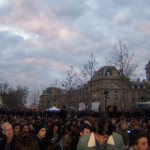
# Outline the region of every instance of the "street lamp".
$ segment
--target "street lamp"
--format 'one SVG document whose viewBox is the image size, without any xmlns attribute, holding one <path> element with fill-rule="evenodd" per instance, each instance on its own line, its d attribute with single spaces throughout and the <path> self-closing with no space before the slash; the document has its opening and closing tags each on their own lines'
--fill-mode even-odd
<svg viewBox="0 0 150 150">
<path fill-rule="evenodd" d="M 105 112 L 106 110 L 107 104 L 107 100 L 108 92 L 105 88 L 104 94 L 105 100 Z"/>
<path fill-rule="evenodd" d="M 49 108 L 50 108 L 49 105 L 49 100 L 47 101 L 48 107 Z"/>
<path fill-rule="evenodd" d="M 142 95 L 141 100 L 142 103 L 144 99 L 144 98 Z"/>
</svg>

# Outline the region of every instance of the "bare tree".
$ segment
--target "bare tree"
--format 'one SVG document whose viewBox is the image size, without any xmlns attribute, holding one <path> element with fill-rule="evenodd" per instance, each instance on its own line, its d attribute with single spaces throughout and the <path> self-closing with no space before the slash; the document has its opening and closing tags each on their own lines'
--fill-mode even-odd
<svg viewBox="0 0 150 150">
<path fill-rule="evenodd" d="M 39 102 L 41 93 L 42 93 L 42 91 L 36 88 L 35 88 L 31 90 L 29 95 L 30 97 L 30 103 L 32 103 L 32 107 L 36 107 Z"/>
<path fill-rule="evenodd" d="M 77 88 L 77 87 L 79 84 L 79 79 L 78 75 L 74 70 L 73 66 L 70 66 L 70 70 L 67 71 L 67 76 L 65 81 L 63 81 L 63 85 L 67 91 L 71 89 L 73 89 Z"/>
<path fill-rule="evenodd" d="M 90 102 L 91 99 L 92 101 L 92 79 L 94 74 L 98 67 L 97 66 L 98 62 L 96 61 L 96 57 L 92 54 L 91 53 L 89 60 L 88 58 L 87 63 L 84 64 L 82 69 L 81 70 L 81 75 L 80 80 L 82 84 L 89 83 L 89 88 L 88 92 L 89 90 L 89 95 L 87 99 L 86 100 L 86 105 L 88 106 Z"/>
<path fill-rule="evenodd" d="M 98 64 L 96 60 L 96 58 L 92 53 L 90 56 L 90 59 L 87 60 L 87 63 L 84 64 L 82 69 L 81 70 L 81 76 L 80 81 L 81 79 L 82 83 L 86 83 L 91 80 L 92 80 L 92 78 L 94 74 L 97 69 L 97 64 Z"/>
<path fill-rule="evenodd" d="M 72 90 L 77 88 L 79 84 L 80 81 L 78 80 L 80 80 L 77 73 L 75 72 L 73 66 L 70 66 L 70 70 L 67 71 L 67 74 L 66 79 L 67 80 L 63 81 L 62 86 L 65 88 L 68 99 L 67 97 L 66 102 L 66 106 L 70 105 L 71 103 L 71 92 Z"/>
<path fill-rule="evenodd" d="M 120 84 L 122 89 L 122 93 L 121 102 L 124 110 L 125 98 L 125 94 L 128 94 L 128 92 L 126 92 L 128 88 L 128 84 L 130 79 L 134 74 L 137 67 L 138 66 L 132 63 L 133 59 L 134 53 L 129 53 L 129 52 L 125 44 L 122 44 L 121 40 L 120 42 L 119 40 L 119 44 L 118 48 L 117 46 L 112 50 L 111 55 L 105 58 L 106 61 L 108 65 L 115 66 L 119 71 L 116 77 L 115 75 L 114 78 L 118 78 L 120 80 Z"/>
<path fill-rule="evenodd" d="M 125 44 L 121 44 L 123 43 L 120 41 L 119 42 L 119 47 L 116 46 L 111 52 L 111 55 L 105 58 L 106 61 L 108 65 L 111 65 L 116 67 L 120 72 L 120 77 L 123 78 L 125 77 L 130 78 L 133 76 L 137 67 L 137 65 L 133 64 L 132 60 L 133 61 L 134 54 L 133 52 L 131 53 L 130 54 Z"/>
</svg>

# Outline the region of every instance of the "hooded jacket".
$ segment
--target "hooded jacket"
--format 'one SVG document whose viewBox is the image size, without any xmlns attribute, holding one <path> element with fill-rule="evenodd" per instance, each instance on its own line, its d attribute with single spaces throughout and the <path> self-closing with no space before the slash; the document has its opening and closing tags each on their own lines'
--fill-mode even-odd
<svg viewBox="0 0 150 150">
<path fill-rule="evenodd" d="M 96 150 L 96 141 L 94 133 L 93 132 L 80 138 L 79 142 L 77 146 L 77 150 Z M 113 134 L 109 136 L 109 137 L 107 141 L 106 150 L 125 150 L 123 140 L 121 135 L 115 132 L 113 132 Z"/>
</svg>

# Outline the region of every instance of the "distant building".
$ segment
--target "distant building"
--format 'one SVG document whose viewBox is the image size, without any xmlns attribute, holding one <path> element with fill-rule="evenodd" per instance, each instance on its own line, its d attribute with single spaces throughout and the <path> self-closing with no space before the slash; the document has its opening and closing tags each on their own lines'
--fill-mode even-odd
<svg viewBox="0 0 150 150">
<path fill-rule="evenodd" d="M 67 106 L 67 108 L 73 107 L 78 109 L 79 105 L 79 103 L 84 103 L 86 107 L 87 109 L 87 107 L 91 109 L 92 103 L 99 102 L 101 111 L 102 109 L 103 111 L 106 107 L 116 105 L 118 109 L 129 109 L 135 106 L 135 102 L 150 101 L 150 61 L 149 61 L 145 68 L 146 72 L 146 77 L 147 78 L 142 81 L 141 82 L 138 78 L 137 81 L 130 81 L 130 79 L 124 76 L 120 77 L 120 71 L 118 70 L 113 66 L 104 66 L 94 73 L 94 75 L 90 81 L 86 84 L 81 86 L 76 89 L 72 89 L 68 91 L 63 90 L 56 88 L 47 88 L 40 97 L 39 108 L 40 109 L 46 109 L 55 106 L 59 108 L 62 108 L 63 104 Z"/>
</svg>

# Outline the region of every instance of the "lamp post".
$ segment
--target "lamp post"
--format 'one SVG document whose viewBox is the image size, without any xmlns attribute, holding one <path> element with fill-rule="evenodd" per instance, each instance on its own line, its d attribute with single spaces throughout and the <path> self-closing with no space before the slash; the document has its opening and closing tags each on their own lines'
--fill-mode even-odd
<svg viewBox="0 0 150 150">
<path fill-rule="evenodd" d="M 48 110 L 50 108 L 49 105 L 49 100 L 47 101 L 48 105 Z"/>
<path fill-rule="evenodd" d="M 105 111 L 106 113 L 107 104 L 107 100 L 108 92 L 105 88 L 104 94 L 105 100 Z"/>
<path fill-rule="evenodd" d="M 144 98 L 142 95 L 141 100 L 142 103 L 144 99 Z"/>
</svg>

